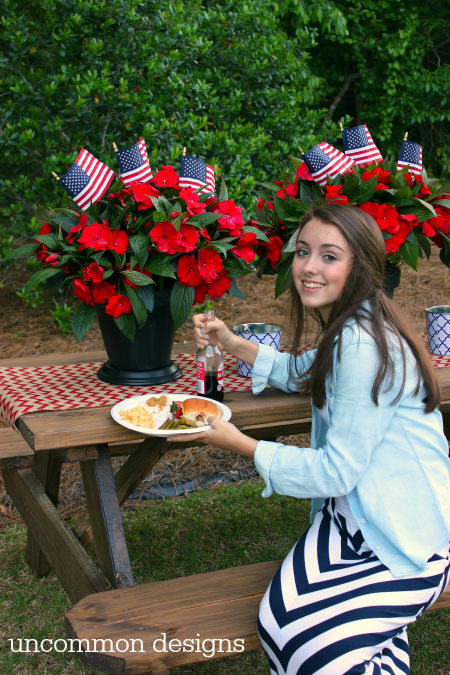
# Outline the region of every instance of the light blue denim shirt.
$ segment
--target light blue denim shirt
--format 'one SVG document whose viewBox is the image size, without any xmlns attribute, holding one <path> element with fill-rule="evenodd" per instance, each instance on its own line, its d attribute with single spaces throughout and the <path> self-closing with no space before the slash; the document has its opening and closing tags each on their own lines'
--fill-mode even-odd
<svg viewBox="0 0 450 675">
<path fill-rule="evenodd" d="M 407 345 L 406 381 L 403 393 L 397 402 L 393 403 L 402 381 L 402 363 L 399 345 L 393 340 L 390 346 L 396 365 L 392 388 L 382 387 L 377 406 L 372 402 L 371 391 L 378 364 L 378 353 L 372 337 L 353 321 L 344 326 L 340 361 L 335 346 L 332 372 L 326 380 L 326 403 L 330 426 L 325 422 L 313 404 L 311 447 L 301 448 L 268 441 L 259 441 L 255 453 L 255 465 L 267 485 L 262 494 L 267 498 L 274 492 L 312 500 L 312 519 L 327 497 L 346 496 L 352 512 L 368 545 L 396 577 L 424 571 L 428 559 L 449 542 L 450 536 L 450 465 L 447 442 L 443 432 L 442 416 L 438 410 L 425 414 L 423 400 L 426 392 L 422 386 L 418 395 L 413 394 L 417 384 L 417 365 Z M 288 392 L 295 391 L 295 385 L 289 371 L 289 356 L 261 344 L 253 367 L 252 384 L 255 395 L 269 384 Z M 297 357 L 300 372 L 305 372 L 315 357 L 316 349 Z"/>
</svg>

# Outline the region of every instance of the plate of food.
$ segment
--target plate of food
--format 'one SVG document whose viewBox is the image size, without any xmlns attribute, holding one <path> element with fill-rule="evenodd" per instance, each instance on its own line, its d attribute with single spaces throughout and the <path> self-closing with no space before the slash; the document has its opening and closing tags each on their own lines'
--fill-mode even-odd
<svg viewBox="0 0 450 675">
<path fill-rule="evenodd" d="M 111 415 L 116 422 L 129 429 L 147 435 L 166 437 L 173 435 L 183 434 L 187 435 L 200 432 L 210 428 L 206 421 L 207 417 L 212 416 L 228 421 L 231 417 L 231 410 L 225 405 L 205 397 L 174 393 L 170 394 L 158 393 L 159 394 L 133 396 L 114 405 L 111 410 Z"/>
</svg>

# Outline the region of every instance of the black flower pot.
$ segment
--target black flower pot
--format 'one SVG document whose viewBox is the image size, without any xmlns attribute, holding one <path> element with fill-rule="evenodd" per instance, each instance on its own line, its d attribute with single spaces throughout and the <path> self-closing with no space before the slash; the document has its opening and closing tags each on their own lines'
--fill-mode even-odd
<svg viewBox="0 0 450 675">
<path fill-rule="evenodd" d="M 385 292 L 389 298 L 393 298 L 394 293 L 395 289 L 399 286 L 401 278 L 401 268 L 395 265 L 388 260 L 387 259 L 385 266 L 385 271 L 383 279 L 383 288 Z"/>
<path fill-rule="evenodd" d="M 141 329 L 137 326 L 133 343 L 123 334 L 115 323 L 113 318 L 106 313 L 103 305 L 96 306 L 98 320 L 108 358 L 107 362 L 101 366 L 97 373 L 98 378 L 105 382 L 121 385 L 143 386 L 168 383 L 182 376 L 182 371 L 170 358 L 175 331 L 169 303 L 169 291 L 160 291 L 155 293 L 155 305 L 153 311 L 148 313 L 147 323 Z"/>
</svg>

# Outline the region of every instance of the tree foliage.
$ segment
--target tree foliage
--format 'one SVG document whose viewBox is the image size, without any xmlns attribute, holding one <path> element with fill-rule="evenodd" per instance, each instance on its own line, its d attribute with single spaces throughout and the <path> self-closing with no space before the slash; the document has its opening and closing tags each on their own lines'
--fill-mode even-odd
<svg viewBox="0 0 450 675">
<path fill-rule="evenodd" d="M 299 144 L 310 141 L 323 115 L 320 98 L 324 82 L 310 72 L 308 50 L 315 40 L 310 30 L 300 28 L 292 38 L 287 36 L 278 19 L 278 4 L 268 0 L 208 0 L 170 0 L 40 0 L 30 3 L 5 0 L 2 21 L 3 128 L 2 133 L 1 209 L 5 217 L 15 213 L 20 222 L 32 214 L 38 201 L 48 206 L 58 204 L 62 194 L 51 177 L 52 170 L 62 175 L 71 165 L 82 145 L 112 168 L 117 168 L 111 142 L 122 148 L 135 143 L 140 135 L 145 136 L 152 168 L 170 163 L 177 167 L 184 145 L 189 152 L 220 166 L 237 200 L 248 198 L 255 183 L 289 165 L 288 153 Z"/>
<path fill-rule="evenodd" d="M 311 66 L 315 73 L 323 77 L 327 74 L 327 94 L 328 118 L 339 119 L 348 115 L 355 124 L 366 123 L 384 155 L 397 156 L 405 131 L 409 132 L 409 139 L 422 145 L 424 149 L 424 166 L 438 176 L 450 174 L 450 161 L 448 136 L 450 116 L 449 97 L 450 63 L 449 59 L 450 41 L 448 34 L 448 8 L 439 0 L 411 0 L 407 3 L 397 0 L 334 0 L 334 5 L 340 9 L 346 17 L 347 31 L 345 35 L 325 35 L 318 45 L 311 50 Z"/>
<path fill-rule="evenodd" d="M 340 144 L 338 121 L 366 122 L 384 154 L 396 154 L 405 131 L 424 147 L 424 162 L 435 174 L 450 173 L 445 129 L 449 116 L 446 84 L 449 76 L 445 6 L 436 0 L 425 3 L 413 0 L 406 5 L 400 0 L 313 0 L 307 3 L 294 0 L 36 0 L 3 0 L 0 21 L 1 132 L 0 139 L 0 216 L 8 225 L 8 235 L 28 233 L 37 205 L 54 206 L 60 204 L 62 191 L 51 178 L 51 171 L 65 174 L 82 146 L 116 170 L 112 142 L 123 148 L 145 136 L 152 167 L 179 163 L 182 147 L 220 167 L 234 199 L 247 206 L 254 206 L 253 187 L 290 167 L 289 156 L 322 140 Z"/>
</svg>

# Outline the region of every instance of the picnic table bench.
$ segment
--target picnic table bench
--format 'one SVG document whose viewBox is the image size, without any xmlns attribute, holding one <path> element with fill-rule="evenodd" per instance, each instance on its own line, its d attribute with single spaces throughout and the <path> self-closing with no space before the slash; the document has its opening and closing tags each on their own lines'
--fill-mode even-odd
<svg viewBox="0 0 450 675">
<path fill-rule="evenodd" d="M 120 514 L 121 505 L 164 454 L 169 444 L 162 438 L 146 438 L 115 423 L 110 416 L 111 402 L 97 407 L 82 407 L 58 410 L 50 409 L 23 414 L 15 421 L 18 432 L 4 427 L 0 428 L 0 464 L 6 487 L 28 530 L 26 560 L 35 574 L 44 576 L 52 567 L 75 606 L 66 615 L 67 634 L 84 646 L 82 657 L 87 668 L 108 673 L 169 673 L 169 668 L 212 658 L 201 646 L 205 640 L 215 640 L 214 658 L 259 647 L 255 621 L 259 602 L 280 561 L 271 561 L 135 586 Z M 255 438 L 271 438 L 309 431 L 311 420 L 310 400 L 307 396 L 268 389 L 256 398 L 247 390 L 227 391 L 227 404 L 232 409 L 234 423 Z M 57 511 L 57 504 L 61 466 L 65 462 L 79 462 L 86 494 L 87 514 L 71 529 Z M 104 358 L 104 352 L 80 353 L 0 361 L 0 367 L 42 367 L 95 362 Z M 437 368 L 441 390 L 441 404 L 446 434 L 450 439 L 450 368 Z M 129 457 L 114 477 L 111 457 L 122 455 Z M 448 589 L 432 609 L 450 606 L 450 593 Z M 85 548 L 91 541 L 94 545 L 98 564 L 87 554 Z M 175 354 L 193 350 L 193 346 L 177 345 Z M 163 651 L 160 639 L 171 648 Z M 129 388 L 128 396 L 139 392 Z M 197 637 L 197 644 L 185 643 Z"/>
</svg>

